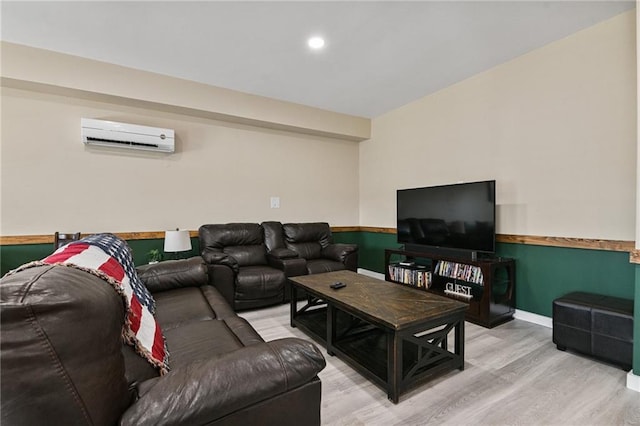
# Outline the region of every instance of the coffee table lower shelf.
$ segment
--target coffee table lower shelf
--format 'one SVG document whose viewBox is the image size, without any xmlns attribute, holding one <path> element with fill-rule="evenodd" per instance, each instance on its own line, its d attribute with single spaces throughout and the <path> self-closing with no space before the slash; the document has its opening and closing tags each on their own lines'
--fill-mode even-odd
<svg viewBox="0 0 640 426">
<path fill-rule="evenodd" d="M 291 327 L 297 327 L 326 347 L 329 355 L 336 355 L 365 377 L 387 391 L 388 397 L 393 403 L 398 403 L 400 394 L 436 376 L 455 369 L 464 370 L 464 313 L 453 314 L 428 321 L 401 331 L 387 329 L 374 325 L 319 298 L 311 296 L 305 305 L 299 308 L 301 302 L 291 302 Z M 448 352 L 448 333 L 455 329 L 455 352 Z"/>
</svg>

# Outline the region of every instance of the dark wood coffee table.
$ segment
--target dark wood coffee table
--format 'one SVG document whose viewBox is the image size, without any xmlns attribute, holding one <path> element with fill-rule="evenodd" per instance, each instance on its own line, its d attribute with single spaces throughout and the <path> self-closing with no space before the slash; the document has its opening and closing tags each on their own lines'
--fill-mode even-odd
<svg viewBox="0 0 640 426">
<path fill-rule="evenodd" d="M 328 354 L 338 356 L 366 377 L 386 390 L 389 400 L 398 404 L 400 394 L 413 387 L 440 374 L 456 369 L 464 370 L 464 315 L 467 304 L 423 291 L 405 287 L 349 271 L 338 271 L 290 278 L 291 288 L 291 327 L 298 327 L 313 338 L 326 345 Z M 454 352 L 448 350 L 448 333 L 455 328 Z M 309 294 L 306 302 L 297 302 L 297 292 L 301 289 Z M 339 281 L 345 283 L 347 287 L 337 290 L 331 289 L 329 285 Z"/>
</svg>

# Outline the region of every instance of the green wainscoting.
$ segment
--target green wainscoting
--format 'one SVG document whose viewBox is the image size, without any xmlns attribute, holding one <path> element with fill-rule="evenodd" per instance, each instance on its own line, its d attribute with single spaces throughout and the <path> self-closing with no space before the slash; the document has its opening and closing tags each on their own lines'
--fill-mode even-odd
<svg viewBox="0 0 640 426">
<path fill-rule="evenodd" d="M 516 258 L 516 308 L 522 310 L 550 317 L 552 316 L 552 300 L 572 291 L 584 291 L 630 299 L 634 299 L 634 265 L 629 262 L 629 253 L 621 252 L 539 246 L 519 244 L 498 244 L 497 251 L 499 256 Z"/>
<path fill-rule="evenodd" d="M 555 298 L 572 291 L 580 290 L 633 299 L 636 287 L 640 285 L 640 267 L 629 263 L 629 253 L 621 252 L 552 247 L 521 244 L 498 243 L 497 255 L 516 259 L 516 309 L 551 317 L 552 302 Z M 334 232 L 334 241 L 359 244 L 359 267 L 384 274 L 384 249 L 401 247 L 396 241 L 396 234 L 369 232 L 354 232 Z M 2 275 L 26 262 L 43 258 L 52 252 L 52 244 L 0 245 L 0 268 Z M 148 252 L 152 249 L 163 249 L 163 239 L 149 239 L 147 240 L 128 240 L 133 252 L 135 265 L 148 263 Z M 192 252 L 178 254 L 182 258 L 198 255 L 199 251 L 199 238 L 192 238 Z M 174 254 L 168 254 L 165 258 L 173 258 Z"/>
<path fill-rule="evenodd" d="M 21 265 L 28 262 L 41 259 L 52 253 L 53 249 L 53 244 L 26 244 L 22 245 L 10 245 L 0 246 L 0 272 L 2 277 L 9 271 L 16 268 Z"/>
<path fill-rule="evenodd" d="M 47 256 L 53 252 L 53 244 L 27 244 L 23 245 L 10 245 L 0 246 L 0 276 L 3 276 L 9 271 L 25 263 L 35 260 L 39 260 Z M 136 266 L 148 263 L 148 254 L 150 250 L 155 249 L 163 250 L 164 239 L 149 239 L 147 240 L 131 240 L 127 241 L 132 250 L 134 262 Z M 198 238 L 191 238 L 192 244 L 192 248 L 191 252 L 183 252 L 179 253 L 179 258 L 184 258 L 199 255 L 199 243 Z M 173 259 L 175 254 L 165 254 L 165 259 Z"/>
<path fill-rule="evenodd" d="M 638 313 L 640 313 L 640 265 L 635 265 L 635 290 L 634 319 L 634 345 L 633 372 L 635 375 L 640 376 L 640 321 Z"/>
<path fill-rule="evenodd" d="M 149 259 L 148 256 L 149 250 L 156 249 L 163 251 L 164 241 L 163 239 L 150 239 L 148 240 L 131 240 L 127 241 L 132 250 L 135 265 L 137 266 L 148 263 Z M 169 253 L 164 253 L 164 260 L 169 260 L 177 258 L 183 259 L 199 255 L 199 242 L 198 238 L 191 238 L 192 248 L 191 252 Z"/>
<path fill-rule="evenodd" d="M 629 253 L 621 252 L 553 247 L 521 244 L 497 243 L 497 256 L 516 258 L 516 308 L 525 311 L 548 317 L 552 317 L 552 300 L 569 292 L 579 290 L 632 299 L 635 293 L 635 266 L 629 262 Z M 359 244 L 359 267 L 384 274 L 384 249 L 401 247 L 396 241 L 396 234 L 366 232 L 334 233 L 336 242 L 350 242 Z"/>
<path fill-rule="evenodd" d="M 389 248 L 396 248 L 401 246 L 396 241 L 396 235 L 387 233 L 363 232 L 339 232 L 333 234 L 335 242 L 354 243 L 359 245 L 359 267 L 365 269 L 381 273 L 384 273 L 384 249 Z"/>
<path fill-rule="evenodd" d="M 523 244 L 499 243 L 497 247 L 497 256 L 516 258 L 516 309 L 548 317 L 552 317 L 552 300 L 568 292 L 580 290 L 627 298 L 635 300 L 635 312 L 640 312 L 640 266 L 629 263 L 629 253 L 610 251 L 551 247 Z M 384 273 L 384 249 L 401 247 L 396 241 L 396 234 L 352 231 L 334 233 L 334 242 L 354 243 L 359 245 L 359 267 L 380 273 Z M 10 270 L 30 261 L 41 259 L 52 252 L 52 244 L 0 245 L 0 269 L 2 276 Z M 148 263 L 148 252 L 152 249 L 163 249 L 163 239 L 128 240 L 133 252 L 135 265 Z M 640 375 L 640 345 L 636 344 L 634 348 L 634 374 Z M 193 250 L 189 253 L 180 253 L 178 257 L 183 258 L 199 255 L 199 238 L 192 238 Z M 640 327 L 635 326 L 634 342 L 640 342 Z"/>
</svg>

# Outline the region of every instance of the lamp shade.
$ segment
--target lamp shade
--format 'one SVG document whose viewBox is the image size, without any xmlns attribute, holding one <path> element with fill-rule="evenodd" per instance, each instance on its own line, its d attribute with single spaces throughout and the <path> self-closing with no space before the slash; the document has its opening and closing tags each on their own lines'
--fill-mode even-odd
<svg viewBox="0 0 640 426">
<path fill-rule="evenodd" d="M 185 230 L 174 230 L 165 232 L 164 247 L 164 252 L 175 252 L 190 251 L 192 248 L 190 236 L 189 231 Z"/>
</svg>

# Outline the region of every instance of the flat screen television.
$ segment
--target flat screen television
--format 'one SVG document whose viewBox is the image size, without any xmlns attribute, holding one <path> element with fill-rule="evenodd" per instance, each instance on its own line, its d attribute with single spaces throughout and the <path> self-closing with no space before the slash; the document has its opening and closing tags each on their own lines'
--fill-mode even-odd
<svg viewBox="0 0 640 426">
<path fill-rule="evenodd" d="M 398 243 L 404 244 L 406 250 L 444 249 L 463 250 L 472 254 L 477 252 L 495 253 L 495 180 L 486 181 L 397 190 L 397 237 Z"/>
</svg>

